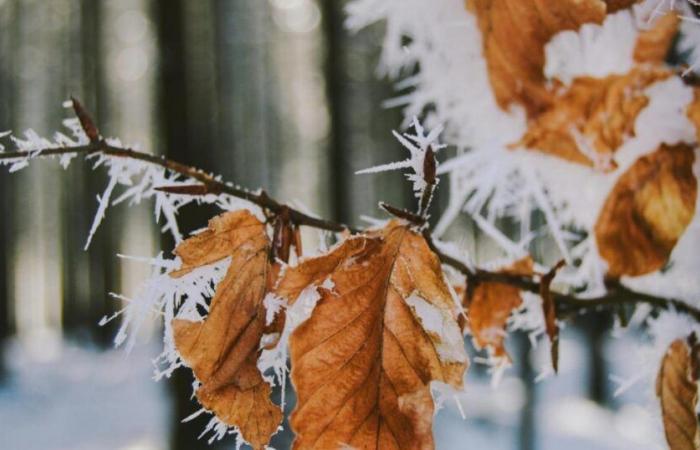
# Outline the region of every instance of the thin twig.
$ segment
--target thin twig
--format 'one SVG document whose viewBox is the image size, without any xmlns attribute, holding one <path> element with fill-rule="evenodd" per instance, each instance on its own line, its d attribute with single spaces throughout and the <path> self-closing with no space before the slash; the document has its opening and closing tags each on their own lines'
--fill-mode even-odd
<svg viewBox="0 0 700 450">
<path fill-rule="evenodd" d="M 380 202 L 379 207 L 388 213 L 396 217 L 407 221 L 414 225 L 421 227 L 426 224 L 426 219 L 410 211 L 393 206 L 384 202 Z"/>
<path fill-rule="evenodd" d="M 127 148 L 112 146 L 102 139 L 82 146 L 53 148 L 36 151 L 17 151 L 0 153 L 0 160 L 54 156 L 73 154 L 91 155 L 96 153 L 100 153 L 108 156 L 138 160 L 154 164 L 201 182 L 208 192 L 217 192 L 249 201 L 275 214 L 279 213 L 284 205 L 269 197 L 264 191 L 253 192 L 218 180 L 211 175 L 203 171 L 166 158 Z M 298 210 L 290 208 L 290 216 L 294 223 L 320 229 L 337 232 L 348 230 L 352 232 L 357 231 L 343 224 L 310 216 Z"/>
</svg>

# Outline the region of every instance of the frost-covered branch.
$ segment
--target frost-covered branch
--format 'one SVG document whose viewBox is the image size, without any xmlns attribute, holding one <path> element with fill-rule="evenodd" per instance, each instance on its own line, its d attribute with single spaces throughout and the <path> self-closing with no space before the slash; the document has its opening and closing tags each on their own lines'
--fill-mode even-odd
<svg viewBox="0 0 700 450">
<path fill-rule="evenodd" d="M 224 194 L 251 202 L 269 212 L 276 215 L 287 209 L 291 219 L 295 224 L 309 226 L 320 229 L 338 232 L 351 229 L 346 225 L 313 217 L 296 209 L 290 208 L 271 198 L 262 190 L 255 192 L 244 189 L 223 181 L 199 169 L 166 158 L 114 144 L 100 136 L 92 120 L 79 102 L 74 99 L 72 105 L 83 129 L 90 142 L 83 145 L 0 152 L 0 162 L 18 163 L 25 165 L 31 159 L 51 156 L 102 155 L 140 161 L 159 166 L 173 172 L 197 181 L 202 184 L 194 189 L 189 186 L 189 191 L 181 186 L 162 186 L 155 189 L 170 193 L 183 193 L 199 195 L 214 194 Z"/>
<path fill-rule="evenodd" d="M 163 184 L 153 188 L 169 195 L 182 196 L 226 195 L 251 202 L 272 214 L 288 214 L 292 223 L 318 229 L 337 232 L 348 231 L 355 233 L 360 232 L 341 223 L 311 216 L 271 198 L 262 190 L 254 192 L 234 185 L 199 169 L 176 161 L 123 146 L 119 142 L 102 138 L 89 116 L 75 100 L 72 105 L 80 119 L 82 135 L 77 144 L 64 138 L 55 140 L 65 145 L 52 147 L 37 137 L 25 141 L 15 140 L 21 150 L 5 152 L 0 151 L 0 163 L 9 164 L 13 168 L 26 166 L 30 160 L 43 157 L 73 157 L 79 155 L 90 157 L 98 156 L 145 162 L 183 176 L 190 180 L 190 184 L 166 184 L 171 178 L 163 177 L 159 178 Z M 444 147 L 436 142 L 440 127 L 425 135 L 419 124 L 416 136 L 401 136 L 401 140 L 411 151 L 411 159 L 398 164 L 390 164 L 376 169 L 382 170 L 404 168 L 410 168 L 413 172 L 409 178 L 413 183 L 420 200 L 419 215 L 384 204 L 380 205 L 388 213 L 422 228 L 424 236 L 443 263 L 464 274 L 471 285 L 487 282 L 494 282 L 512 286 L 537 294 L 540 288 L 540 275 L 523 276 L 471 267 L 437 247 L 429 230 L 425 228 L 427 203 L 424 203 L 426 188 L 432 190 L 426 195 L 431 196 L 436 179 L 425 176 L 426 157 L 433 158 L 432 148 L 439 149 Z M 624 305 L 644 304 L 685 314 L 700 322 L 700 309 L 695 308 L 680 300 L 653 295 L 632 290 L 615 281 L 608 281 L 606 294 L 594 297 L 584 297 L 552 291 L 559 314 L 565 315 Z M 114 186 L 110 183 L 102 197 L 97 216 L 104 215 L 104 208 Z M 114 202 L 118 202 L 132 194 L 128 191 Z M 132 186 L 132 192 L 139 191 L 139 186 Z M 113 180 L 118 175 L 110 174 Z M 429 166 L 427 172 L 434 171 Z M 156 183 L 153 178 L 148 183 Z M 193 186 L 192 181 L 200 183 Z M 100 216 L 95 223 L 99 225 Z"/>
<path fill-rule="evenodd" d="M 279 213 L 284 205 L 271 198 L 264 191 L 252 192 L 221 181 L 203 171 L 163 157 L 127 148 L 110 145 L 105 139 L 82 146 L 59 148 L 54 148 L 36 151 L 17 151 L 0 153 L 0 160 L 15 160 L 53 156 L 72 155 L 78 155 L 82 154 L 86 156 L 97 154 L 142 161 L 159 166 L 201 182 L 201 188 L 198 194 L 224 194 L 249 201 L 273 213 Z M 295 209 L 290 208 L 290 215 L 295 223 L 329 231 L 342 231 L 350 228 L 342 224 L 313 217 Z M 166 192 L 176 193 L 177 189 L 165 186 L 161 189 Z"/>
</svg>

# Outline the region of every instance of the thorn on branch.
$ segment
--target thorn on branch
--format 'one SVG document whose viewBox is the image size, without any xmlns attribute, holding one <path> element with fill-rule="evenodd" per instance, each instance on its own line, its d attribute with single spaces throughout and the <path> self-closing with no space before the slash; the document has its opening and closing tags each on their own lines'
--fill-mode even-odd
<svg viewBox="0 0 700 450">
<path fill-rule="evenodd" d="M 71 97 L 72 106 L 75 113 L 80 123 L 83 130 L 92 144 L 101 141 L 101 136 L 99 131 L 91 117 L 86 110 L 82 105 L 75 97 Z"/>
<path fill-rule="evenodd" d="M 423 217 L 407 210 L 395 207 L 383 202 L 379 203 L 380 208 L 384 210 L 390 214 L 398 218 L 403 219 L 413 224 L 418 226 L 422 226 L 426 223 L 426 219 Z"/>
<path fill-rule="evenodd" d="M 164 186 L 156 187 L 154 190 L 171 194 L 187 195 L 198 196 L 210 194 L 218 195 L 222 192 L 221 189 L 216 186 L 211 186 L 204 184 L 194 184 L 192 185 L 182 185 Z"/>
</svg>

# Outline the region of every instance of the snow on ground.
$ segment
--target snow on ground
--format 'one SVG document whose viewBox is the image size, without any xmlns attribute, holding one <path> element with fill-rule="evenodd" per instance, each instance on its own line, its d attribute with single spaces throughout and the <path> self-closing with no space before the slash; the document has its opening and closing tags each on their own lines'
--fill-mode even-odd
<svg viewBox="0 0 700 450">
<path fill-rule="evenodd" d="M 122 350 L 99 351 L 83 348 L 51 336 L 23 344 L 15 340 L 10 343 L 7 356 L 11 376 L 0 387 L 0 450 L 165 450 L 168 446 L 170 400 L 165 391 L 167 381 L 157 383 L 152 380 L 153 368 L 151 360 L 160 352 L 156 345 L 137 345 L 129 356 Z M 652 387 L 640 382 L 619 398 L 615 409 L 604 408 L 585 398 L 587 362 L 585 345 L 578 332 L 566 329 L 561 344 L 561 370 L 559 376 L 550 376 L 536 384 L 536 449 L 599 450 L 657 450 L 658 418 L 645 405 Z M 518 448 L 520 414 L 526 400 L 524 383 L 516 377 L 517 371 L 510 368 L 497 388 L 491 388 L 490 376 L 480 376 L 474 366 L 467 375 L 465 392 L 458 395 L 466 421 L 451 393 L 443 397 L 444 407 L 438 412 L 434 426 L 437 449 L 444 450 L 459 448 L 509 450 Z M 638 336 L 608 340 L 604 350 L 613 373 L 629 376 L 632 365 L 619 356 L 629 352 Z M 549 365 L 548 349 L 540 345 L 531 355 L 534 367 Z"/>
<path fill-rule="evenodd" d="M 161 450 L 167 449 L 169 400 L 165 391 L 165 384 L 152 381 L 152 360 L 160 351 L 154 346 L 137 346 L 129 356 L 122 350 L 97 351 L 83 348 L 55 339 L 44 339 L 28 346 L 15 341 L 10 343 L 6 359 L 11 374 L 0 388 L 0 449 L 7 450 Z"/>
</svg>

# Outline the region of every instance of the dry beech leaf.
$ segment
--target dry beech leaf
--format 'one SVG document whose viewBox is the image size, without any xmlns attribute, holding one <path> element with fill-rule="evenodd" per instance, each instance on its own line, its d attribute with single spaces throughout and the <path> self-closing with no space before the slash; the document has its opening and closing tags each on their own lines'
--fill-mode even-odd
<svg viewBox="0 0 700 450">
<path fill-rule="evenodd" d="M 663 63 L 670 49 L 674 39 L 678 31 L 680 20 L 676 12 L 671 11 L 656 20 L 650 29 L 641 32 L 637 40 L 634 52 L 634 60 L 641 63 Z"/>
<path fill-rule="evenodd" d="M 349 238 L 326 255 L 306 260 L 286 272 L 276 292 L 293 301 L 308 286 L 327 286 L 319 289 L 320 298 L 310 318 L 295 330 L 290 339 L 292 368 L 291 377 L 299 399 L 289 422 L 296 433 L 294 449 L 329 449 L 344 446 L 365 449 L 434 449 L 432 430 L 434 406 L 429 387 L 430 381 L 441 381 L 460 388 L 467 361 L 461 334 L 456 321 L 455 305 L 444 280 L 439 259 L 430 250 L 422 236 L 393 221 L 383 229 L 360 237 Z"/>
<path fill-rule="evenodd" d="M 207 230 L 188 239 L 179 245 L 175 252 L 182 260 L 182 269 L 171 275 L 181 276 L 198 267 L 231 257 L 231 263 L 223 280 L 218 284 L 207 315 L 202 323 L 179 319 L 172 321 L 176 347 L 186 365 L 192 369 L 201 384 L 196 393 L 199 403 L 228 425 L 238 427 L 243 438 L 256 450 L 264 448 L 281 423 L 282 411 L 270 401 L 271 386 L 265 382 L 256 366 L 261 339 L 265 330 L 265 312 L 263 300 L 275 277 L 277 270 L 269 261 L 270 243 L 263 223 L 247 211 L 235 211 L 213 218 L 210 222 Z"/>
<path fill-rule="evenodd" d="M 646 274 L 659 269 L 666 263 L 676 243 L 694 216 L 697 191 L 697 183 L 692 168 L 695 157 L 693 148 L 685 143 L 673 146 L 663 145 L 653 153 L 639 158 L 619 179 L 609 195 L 601 211 L 594 229 L 599 253 L 608 264 L 608 274 L 614 277 L 625 275 L 634 276 Z"/>
<path fill-rule="evenodd" d="M 698 362 L 693 360 L 697 353 L 697 349 L 692 350 L 686 341 L 678 339 L 671 344 L 662 360 L 656 383 L 656 392 L 660 402 L 665 433 L 670 450 L 696 450 L 700 448 L 700 434 L 696 412 L 696 407 L 698 399 L 697 390 L 697 378 L 693 376 L 693 366 Z"/>
<path fill-rule="evenodd" d="M 602 0 L 466 0 L 467 8 L 475 13 L 482 36 L 484 56 L 486 60 L 491 84 L 497 101 L 501 108 L 506 109 L 514 102 L 523 105 L 530 116 L 536 115 L 551 104 L 550 94 L 546 88 L 543 70 L 545 62 L 544 45 L 557 33 L 564 30 L 575 30 L 585 23 L 602 23 L 606 14 L 606 3 Z"/>
<path fill-rule="evenodd" d="M 647 105 L 649 101 L 643 90 L 655 82 L 665 79 L 673 74 L 665 68 L 644 66 L 635 68 L 625 75 L 611 75 L 604 78 L 582 77 L 575 79 L 568 90 L 558 93 L 552 107 L 531 122 L 527 132 L 516 146 L 543 152 L 574 162 L 594 167 L 604 171 L 614 168 L 613 154 L 627 137 L 633 136 L 635 121 L 638 115 Z"/>
<path fill-rule="evenodd" d="M 694 98 L 687 108 L 686 113 L 687 116 L 691 122 L 695 126 L 696 134 L 696 140 L 700 143 L 700 88 L 694 88 Z"/>
<path fill-rule="evenodd" d="M 485 282 L 479 284 L 474 288 L 470 299 L 465 297 L 468 318 L 474 344 L 477 349 L 486 348 L 491 352 L 494 357 L 510 362 L 510 358 L 506 351 L 504 343 L 506 335 L 505 329 L 510 313 L 522 305 L 522 300 L 520 290 L 514 286 L 493 282 Z M 533 262 L 530 257 L 526 257 L 498 272 L 516 275 L 529 276 L 533 275 Z"/>
</svg>

